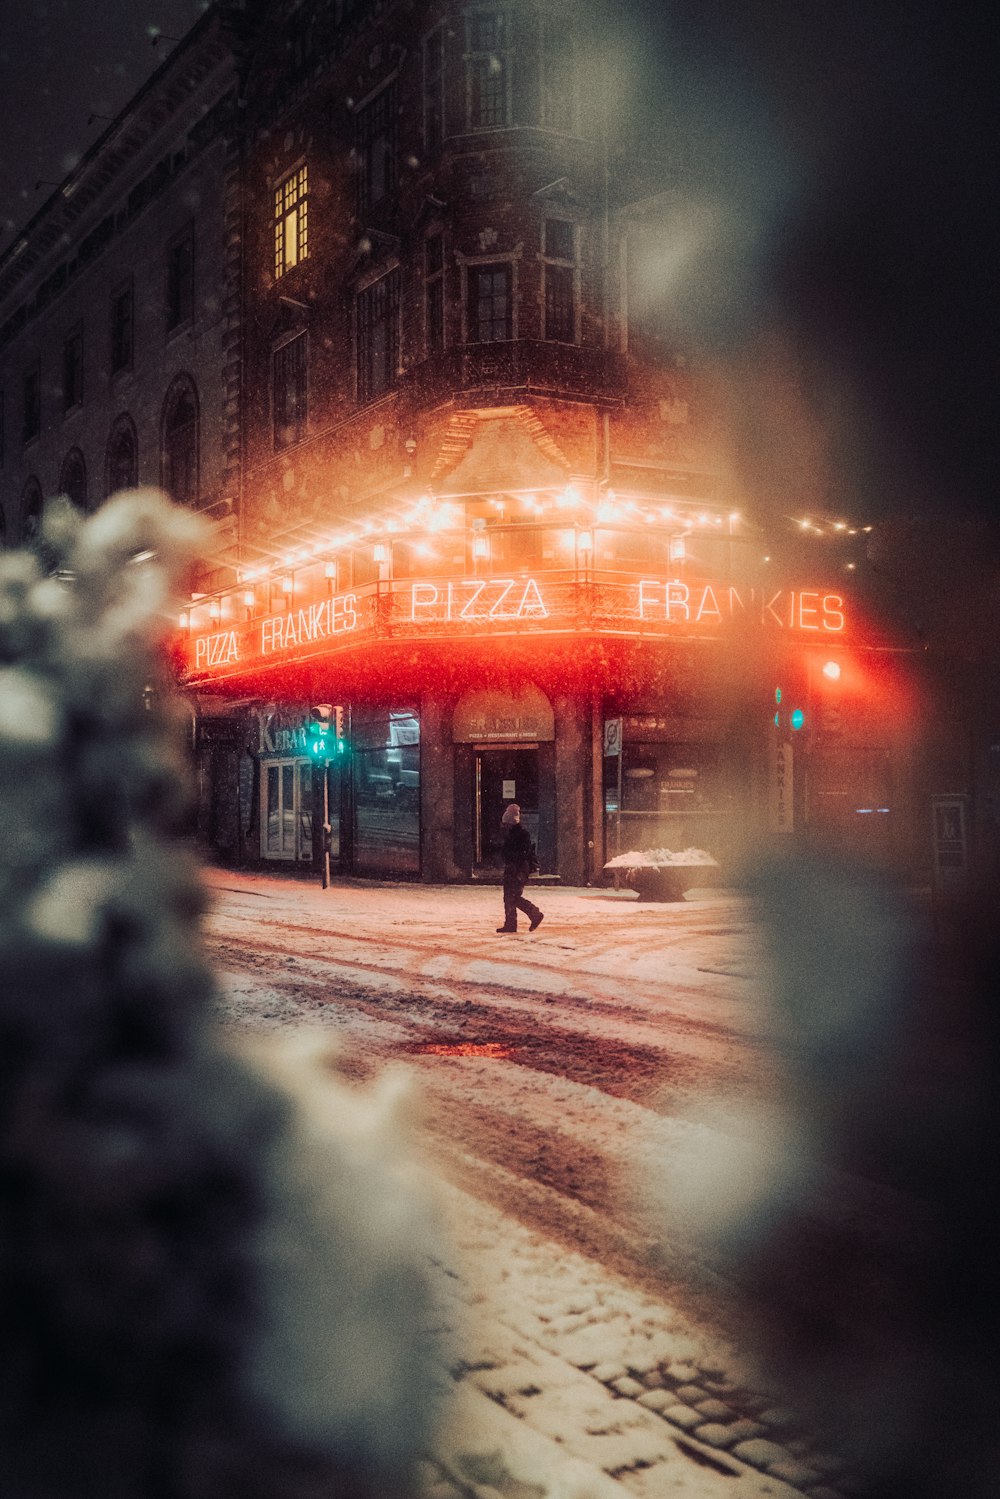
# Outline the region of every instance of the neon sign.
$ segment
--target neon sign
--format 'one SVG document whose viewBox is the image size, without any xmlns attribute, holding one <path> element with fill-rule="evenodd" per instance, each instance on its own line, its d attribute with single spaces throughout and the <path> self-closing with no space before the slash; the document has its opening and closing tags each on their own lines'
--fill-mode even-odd
<svg viewBox="0 0 1000 1499">
<path fill-rule="evenodd" d="M 484 620 L 545 619 L 549 614 L 536 581 L 520 579 L 465 580 L 459 583 L 413 583 L 410 588 L 410 619 L 414 622 L 429 620 L 444 622 L 455 620 Z"/>
<path fill-rule="evenodd" d="M 396 580 L 337 595 L 245 623 L 190 636 L 185 647 L 187 672 L 195 674 L 229 671 L 266 659 L 316 653 L 326 642 L 379 636 L 388 626 L 396 636 L 446 626 L 460 630 L 464 626 L 537 629 L 572 628 L 610 632 L 638 627 L 644 633 L 679 634 L 712 632 L 743 618 L 760 626 L 823 636 L 841 635 L 846 629 L 846 604 L 841 594 L 819 590 L 774 590 L 742 589 L 719 582 L 645 578 L 634 581 L 598 574 L 583 582 L 531 577 L 448 580 Z"/>
<path fill-rule="evenodd" d="M 638 585 L 638 602 L 637 615 L 640 620 L 660 620 L 670 623 L 720 623 L 724 618 L 747 612 L 748 604 L 741 591 L 731 586 L 723 588 L 709 584 L 691 586 L 678 580 L 667 581 L 643 579 Z M 817 591 L 777 590 L 758 598 L 752 590 L 748 601 L 758 608 L 763 623 L 772 623 L 780 627 L 831 634 L 842 633 L 845 627 L 844 600 L 842 595 Z"/>
</svg>

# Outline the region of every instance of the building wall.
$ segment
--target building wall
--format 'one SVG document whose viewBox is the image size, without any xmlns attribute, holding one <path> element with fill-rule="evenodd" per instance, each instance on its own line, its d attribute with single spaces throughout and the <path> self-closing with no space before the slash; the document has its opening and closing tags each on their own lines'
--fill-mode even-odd
<svg viewBox="0 0 1000 1499">
<path fill-rule="evenodd" d="M 85 160 L 40 212 L 0 263 L 0 387 L 4 395 L 6 438 L 0 492 L 7 539 L 16 543 L 23 535 L 22 495 L 32 477 L 46 499 L 59 491 L 62 466 L 69 451 L 78 448 L 86 464 L 88 509 L 107 498 L 108 442 L 116 424 L 129 419 L 135 428 L 139 484 L 161 484 L 161 434 L 165 399 L 175 379 L 190 378 L 197 392 L 200 432 L 197 504 L 227 515 L 232 507 L 218 503 L 238 491 L 231 412 L 227 413 L 227 382 L 233 379 L 234 353 L 225 322 L 233 312 L 234 264 L 225 242 L 225 213 L 236 168 L 232 130 L 237 76 L 232 56 L 216 24 L 203 28 L 166 66 L 109 130 L 107 145 Z M 174 331 L 167 329 L 167 259 L 170 245 L 189 228 L 194 240 L 193 311 Z M 111 299 L 130 286 L 133 306 L 132 360 L 127 368 L 111 373 Z M 65 339 L 75 328 L 83 331 L 83 398 L 69 411 L 63 409 L 63 360 Z M 41 429 L 36 439 L 21 442 L 22 380 L 35 363 L 41 374 Z"/>
</svg>

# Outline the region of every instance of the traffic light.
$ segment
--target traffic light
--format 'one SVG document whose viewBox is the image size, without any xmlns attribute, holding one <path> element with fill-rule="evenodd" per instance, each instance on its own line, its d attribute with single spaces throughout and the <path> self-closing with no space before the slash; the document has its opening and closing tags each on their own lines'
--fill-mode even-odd
<svg viewBox="0 0 1000 1499">
<path fill-rule="evenodd" d="M 794 701 L 780 686 L 774 688 L 774 701 L 776 706 L 773 720 L 775 728 L 779 731 L 788 731 L 797 732 L 807 727 L 807 717 L 805 709 L 800 706 L 791 706 Z"/>
<path fill-rule="evenodd" d="M 317 704 L 310 709 L 310 716 L 308 746 L 310 755 L 317 760 L 326 760 L 330 757 L 332 740 L 331 729 L 334 723 L 334 707 L 329 704 Z"/>
<path fill-rule="evenodd" d="M 843 670 L 841 662 L 832 658 L 824 661 L 819 670 L 817 680 L 818 726 L 823 735 L 838 736 L 843 730 L 842 698 Z"/>
</svg>

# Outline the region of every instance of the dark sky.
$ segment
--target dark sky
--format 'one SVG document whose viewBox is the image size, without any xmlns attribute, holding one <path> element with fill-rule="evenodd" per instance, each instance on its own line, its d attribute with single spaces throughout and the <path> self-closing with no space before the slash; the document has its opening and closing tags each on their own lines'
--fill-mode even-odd
<svg viewBox="0 0 1000 1499">
<path fill-rule="evenodd" d="M 157 30 L 167 36 L 182 36 L 207 8 L 203 0 L 20 0 L 6 0 L 0 25 L 0 251 L 9 244 L 13 230 L 27 222 L 52 190 L 50 186 L 35 187 L 38 178 L 59 182 L 107 125 L 106 119 L 87 120 L 92 114 L 114 116 L 164 59 L 169 43 L 151 44 Z"/>
</svg>

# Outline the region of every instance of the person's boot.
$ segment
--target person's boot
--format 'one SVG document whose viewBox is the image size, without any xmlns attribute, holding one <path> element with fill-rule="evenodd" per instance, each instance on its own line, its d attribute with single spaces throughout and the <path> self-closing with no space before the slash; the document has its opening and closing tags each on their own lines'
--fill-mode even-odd
<svg viewBox="0 0 1000 1499">
<path fill-rule="evenodd" d="M 517 927 L 505 924 L 496 929 L 497 933 L 516 933 Z"/>
<path fill-rule="evenodd" d="M 540 925 L 544 918 L 543 913 L 536 907 L 530 919 L 529 926 L 529 932 L 534 932 Z"/>
</svg>

